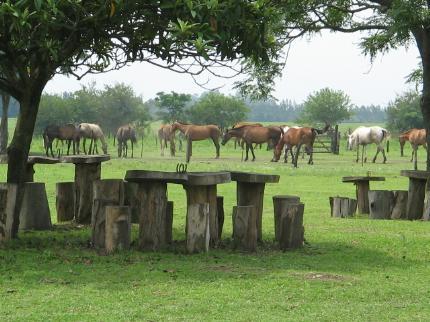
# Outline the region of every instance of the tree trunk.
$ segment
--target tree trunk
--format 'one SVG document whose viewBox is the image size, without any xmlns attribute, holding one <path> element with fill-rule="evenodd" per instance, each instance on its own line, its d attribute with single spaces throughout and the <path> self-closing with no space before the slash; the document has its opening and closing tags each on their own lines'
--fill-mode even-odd
<svg viewBox="0 0 430 322">
<path fill-rule="evenodd" d="M 357 205 L 357 200 L 345 197 L 340 197 L 336 196 L 338 197 L 329 197 L 329 201 L 331 210 L 331 216 L 333 217 L 337 217 L 344 218 L 354 216 L 356 211 Z"/>
<path fill-rule="evenodd" d="M 406 219 L 407 209 L 408 191 L 396 190 L 394 192 L 393 190 L 394 198 L 394 203 L 393 208 L 391 214 L 391 219 Z"/>
<path fill-rule="evenodd" d="M 282 213 L 286 212 L 289 204 L 295 204 L 300 202 L 300 197 L 296 196 L 283 195 L 279 195 L 277 196 L 273 196 L 274 216 L 274 220 L 275 240 L 279 242 L 280 228 L 280 219 L 282 215 Z"/>
<path fill-rule="evenodd" d="M 3 93 L 2 96 L 2 114 L 0 126 L 0 154 L 4 154 L 7 152 L 8 136 L 8 112 L 10 100 L 10 96 L 7 94 Z"/>
<path fill-rule="evenodd" d="M 394 194 L 392 191 L 384 190 L 369 190 L 369 202 L 370 210 L 369 219 L 391 219 L 391 215 L 394 204 Z"/>
<path fill-rule="evenodd" d="M 74 210 L 75 206 L 74 193 L 74 182 L 60 182 L 56 184 L 56 204 L 57 218 L 57 222 L 61 222 L 70 221 L 74 219 Z"/>
<path fill-rule="evenodd" d="M 188 253 L 208 252 L 209 246 L 210 235 L 209 224 L 209 203 L 200 203 L 196 204 L 189 204 L 187 211 L 187 225 L 187 237 L 186 248 Z"/>
<path fill-rule="evenodd" d="M 304 214 L 304 203 L 298 203 L 296 204 L 289 204 L 287 210 L 282 214 L 280 219 L 279 240 L 279 245 L 281 250 L 293 249 L 298 248 L 303 246 L 304 240 L 303 213 Z"/>
<path fill-rule="evenodd" d="M 131 212 L 129 206 L 106 206 L 105 211 L 106 215 L 105 228 L 105 242 L 104 242 L 107 253 L 111 253 L 116 250 L 124 250 L 129 249 L 130 245 L 131 235 Z"/>
<path fill-rule="evenodd" d="M 26 175 L 27 161 L 28 157 L 38 111 L 41 94 L 46 82 L 37 86 L 28 86 L 30 87 L 19 100 L 20 108 L 14 133 L 11 143 L 8 149 L 8 162 L 7 183 L 16 183 L 18 186 L 16 198 L 15 209 L 14 208 L 11 230 L 11 238 L 16 238 L 18 233 L 19 223 L 19 218 L 24 192 L 24 184 Z"/>
<path fill-rule="evenodd" d="M 255 252 L 257 247 L 257 227 L 256 210 L 255 206 L 234 206 L 232 220 L 233 218 L 233 238 L 235 247 L 246 251 Z"/>
</svg>

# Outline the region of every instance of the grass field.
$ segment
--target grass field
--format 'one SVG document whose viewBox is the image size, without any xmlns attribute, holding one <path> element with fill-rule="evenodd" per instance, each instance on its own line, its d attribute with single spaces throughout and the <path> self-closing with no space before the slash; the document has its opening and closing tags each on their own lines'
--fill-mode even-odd
<svg viewBox="0 0 430 322">
<path fill-rule="evenodd" d="M 342 141 L 340 155 L 318 154 L 314 156 L 314 166 L 308 166 L 304 160 L 299 159 L 299 168 L 294 170 L 290 164 L 270 163 L 272 152 L 258 149 L 256 162 L 240 162 L 241 152 L 233 149 L 231 142 L 222 148 L 220 160 L 214 160 L 215 150 L 211 142 L 198 142 L 193 145 L 193 157 L 187 171 L 238 170 L 277 174 L 281 176 L 280 184 L 267 184 L 264 202 L 263 227 L 264 242 L 255 254 L 245 254 L 230 249 L 231 211 L 235 201 L 235 183 L 218 185 L 218 194 L 224 196 L 226 216 L 222 247 L 206 254 L 186 255 L 184 251 L 185 193 L 180 185 L 169 185 L 169 200 L 174 201 L 174 246 L 164 252 L 155 253 L 132 250 L 108 256 L 100 256 L 87 246 L 90 235 L 89 228 L 55 224 L 55 229 L 49 232 L 22 232 L 19 239 L 0 246 L 0 315 L 2 320 L 108 321 L 211 320 L 248 321 L 308 321 L 312 320 L 343 321 L 427 320 L 430 315 L 428 301 L 430 290 L 429 259 L 430 226 L 428 222 L 369 220 L 363 217 L 351 219 L 330 219 L 328 197 L 338 195 L 354 197 L 355 193 L 354 185 L 341 183 L 341 176 L 370 174 L 385 176 L 386 182 L 371 182 L 372 189 L 408 189 L 408 180 L 400 175 L 400 169 L 413 169 L 409 159 L 410 147 L 405 148 L 408 157 L 400 157 L 398 143 L 392 138 L 387 164 L 378 163 L 361 165 L 353 162 L 355 152 L 347 151 Z M 303 249 L 281 253 L 272 242 L 274 237 L 272 195 L 291 194 L 300 196 L 305 205 L 305 235 L 307 243 Z M 114 158 L 102 165 L 102 178 L 123 178 L 127 169 L 148 169 L 174 171 L 177 163 L 184 161 L 184 152 L 179 152 L 177 157 L 161 157 L 153 136 L 148 136 L 144 141 L 143 157 L 130 160 Z M 53 220 L 55 222 L 55 182 L 73 180 L 74 168 L 69 164 L 36 165 L 35 181 L 45 181 Z M 41 138 L 34 138 L 32 152 L 42 152 Z M 424 149 L 419 153 L 419 168 L 424 169 Z M 6 165 L 0 165 L 0 176 L 4 182 L 6 176 Z M 368 156 L 374 156 L 375 146 L 368 148 Z M 110 143 L 109 150 L 114 155 L 116 150 Z M 132 230 L 135 238 L 138 229 L 136 225 Z M 342 125 L 344 129 L 357 125 Z"/>
</svg>

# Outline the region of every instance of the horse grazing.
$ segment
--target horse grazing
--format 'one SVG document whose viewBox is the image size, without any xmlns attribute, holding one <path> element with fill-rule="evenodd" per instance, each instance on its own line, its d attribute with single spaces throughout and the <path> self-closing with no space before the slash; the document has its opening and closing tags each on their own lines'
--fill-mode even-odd
<svg viewBox="0 0 430 322">
<path fill-rule="evenodd" d="M 78 127 L 80 137 L 84 139 L 83 142 L 83 149 L 85 154 L 87 154 L 86 148 L 85 146 L 87 138 L 91 140 L 89 149 L 88 154 L 98 153 L 97 140 L 100 140 L 102 144 L 102 149 L 104 154 L 107 154 L 107 146 L 105 138 L 102 130 L 99 125 L 91 123 L 81 123 Z M 78 154 L 79 152 L 79 144 L 78 146 Z"/>
<path fill-rule="evenodd" d="M 233 137 L 239 137 L 245 142 L 246 146 L 246 156 L 244 161 L 248 160 L 249 149 L 253 156 L 252 162 L 256 159 L 253 146 L 254 142 L 258 144 L 263 143 L 270 141 L 275 145 L 278 141 L 282 133 L 282 129 L 280 127 L 272 126 L 265 127 L 253 126 L 249 126 L 245 125 L 239 127 L 233 128 L 226 131 L 223 136 L 221 144 L 224 145 Z"/>
<path fill-rule="evenodd" d="M 353 131 L 348 137 L 348 146 L 350 150 L 351 150 L 357 146 L 357 154 L 356 163 L 359 159 L 359 146 L 362 145 L 362 166 L 363 164 L 363 159 L 365 152 L 365 147 L 369 144 L 373 143 L 377 145 L 377 151 L 372 161 L 374 163 L 376 160 L 378 154 L 382 151 L 383 159 L 384 157 L 383 163 L 386 163 L 387 158 L 386 158 L 384 146 L 385 141 L 389 138 L 389 132 L 385 129 L 381 127 L 377 126 L 368 127 L 360 126 Z M 364 160 L 365 163 L 367 161 L 367 157 Z"/>
<path fill-rule="evenodd" d="M 405 156 L 404 155 L 404 146 L 407 141 L 409 141 L 409 136 L 411 132 L 412 131 L 417 130 L 419 129 L 414 128 L 400 134 L 399 137 L 400 149 L 401 157 Z"/>
<path fill-rule="evenodd" d="M 129 141 L 130 139 L 131 145 L 131 156 L 133 159 L 133 146 L 136 142 L 137 144 L 136 132 L 134 128 L 129 123 L 128 125 L 124 125 L 118 128 L 116 135 L 117 142 L 118 146 L 118 157 L 122 156 L 126 158 L 128 153 L 128 146 L 127 141 Z"/>
<path fill-rule="evenodd" d="M 183 133 L 187 141 L 186 163 L 188 163 L 192 154 L 192 141 L 198 141 L 208 139 L 210 138 L 213 142 L 216 148 L 216 158 L 219 158 L 220 152 L 219 137 L 221 136 L 221 132 L 217 125 L 198 125 L 188 124 L 176 121 L 172 125 L 172 130 L 174 134 L 178 130 Z"/>
<path fill-rule="evenodd" d="M 409 136 L 408 138 L 413 150 L 412 153 L 411 163 L 414 159 L 414 169 L 417 170 L 417 151 L 419 146 L 422 145 L 427 151 L 426 138 L 426 130 L 424 129 L 413 129 L 409 131 Z"/>
<path fill-rule="evenodd" d="M 285 151 L 285 157 L 284 162 L 287 162 L 288 158 L 288 151 L 290 151 L 294 167 L 297 167 L 298 159 L 300 152 L 301 146 L 304 145 L 307 152 L 310 156 L 307 164 L 313 164 L 313 146 L 315 139 L 318 134 L 323 134 L 329 129 L 330 125 L 326 124 L 326 125 L 323 129 L 319 129 L 308 127 L 291 127 L 285 126 L 283 129 L 283 135 L 279 140 L 275 148 L 273 160 L 271 161 L 276 162 L 280 159 L 284 145 L 286 146 Z M 296 154 L 294 157 L 293 151 L 293 147 L 296 147 Z"/>
<path fill-rule="evenodd" d="M 73 154 L 75 154 L 76 150 L 79 145 L 79 138 L 80 140 L 79 132 L 77 128 L 74 124 L 59 125 L 61 126 L 53 125 L 48 125 L 45 129 L 43 133 L 43 138 L 45 151 L 47 156 L 49 156 L 49 151 L 51 152 L 51 156 L 54 157 L 52 146 L 54 140 L 57 139 L 62 141 L 65 140 L 67 141 L 67 155 L 69 155 L 71 143 L 73 143 Z"/>
<path fill-rule="evenodd" d="M 161 156 L 164 156 L 164 149 L 167 148 L 167 144 L 169 141 L 170 145 L 170 154 L 171 156 L 175 156 L 175 151 L 176 153 L 174 138 L 175 140 L 175 134 L 173 130 L 172 129 L 172 125 L 170 124 L 162 124 L 159 129 L 158 132 L 158 136 L 160 144 L 161 154 Z"/>
<path fill-rule="evenodd" d="M 260 127 L 264 126 L 260 123 L 244 122 L 238 122 L 232 126 L 232 128 L 236 128 L 244 126 L 256 126 Z M 243 150 L 245 142 L 240 137 L 236 137 L 234 141 L 234 149 L 236 149 L 238 145 L 243 149 L 241 150 Z M 260 150 L 261 148 L 261 143 L 260 145 Z"/>
</svg>

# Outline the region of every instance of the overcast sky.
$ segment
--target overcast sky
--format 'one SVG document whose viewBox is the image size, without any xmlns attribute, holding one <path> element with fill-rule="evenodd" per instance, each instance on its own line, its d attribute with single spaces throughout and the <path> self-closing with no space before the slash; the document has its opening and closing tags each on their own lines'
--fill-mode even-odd
<svg viewBox="0 0 430 322">
<path fill-rule="evenodd" d="M 303 39 L 292 45 L 286 67 L 281 79 L 277 79 L 273 94 L 279 100 L 288 99 L 301 103 L 311 93 L 325 87 L 342 90 L 350 96 L 353 103 L 357 105 L 368 105 L 372 104 L 384 106 L 412 85 L 405 85 L 405 77 L 418 66 L 418 52 L 414 44 L 407 50 L 403 48 L 379 57 L 371 64 L 369 58 L 362 55 L 358 44 L 360 37 L 356 35 L 325 33 L 309 40 Z M 50 93 L 58 93 L 77 90 L 83 84 L 87 84 L 91 81 L 96 81 L 99 88 L 105 84 L 113 84 L 121 82 L 131 85 L 137 93 L 147 99 L 155 97 L 156 93 L 162 91 L 168 92 L 173 91 L 192 94 L 200 94 L 205 90 L 195 84 L 190 76 L 176 73 L 153 66 L 147 63 L 136 63 L 123 69 L 99 75 L 90 75 L 79 82 L 75 79 L 62 76 L 57 76 L 47 84 L 46 91 Z M 220 85 L 224 85 L 220 91 L 229 94 L 233 94 L 231 86 L 233 81 L 222 79 L 213 79 L 209 86 L 214 88 Z"/>
</svg>

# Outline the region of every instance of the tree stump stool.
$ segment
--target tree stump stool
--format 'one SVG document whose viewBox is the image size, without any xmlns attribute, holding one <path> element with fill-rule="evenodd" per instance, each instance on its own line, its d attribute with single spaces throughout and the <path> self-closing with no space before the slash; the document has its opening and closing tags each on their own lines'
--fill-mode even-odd
<svg viewBox="0 0 430 322">
<path fill-rule="evenodd" d="M 218 232 L 219 232 L 218 236 L 219 240 L 221 240 L 225 216 L 224 211 L 224 200 L 223 196 L 217 196 L 217 208 L 218 226 Z"/>
<path fill-rule="evenodd" d="M 385 181 L 385 177 L 367 176 L 353 176 L 349 177 L 343 177 L 341 182 L 348 182 L 356 184 L 356 194 L 357 200 L 358 212 L 362 214 L 369 214 L 369 203 L 368 196 L 369 186 L 369 181 Z"/>
<path fill-rule="evenodd" d="M 233 218 L 233 239 L 235 247 L 246 251 L 255 252 L 257 247 L 257 229 L 256 210 L 255 206 L 234 206 L 232 220 Z"/>
<path fill-rule="evenodd" d="M 391 219 L 406 219 L 407 217 L 407 209 L 408 195 L 408 191 L 396 190 L 394 191 L 393 192 L 393 208 L 391 214 Z"/>
<path fill-rule="evenodd" d="M 330 206 L 331 210 L 331 216 L 333 217 L 337 217 L 344 218 L 354 216 L 356 211 L 357 205 L 357 200 L 345 197 L 341 197 L 337 196 L 338 197 L 329 197 Z"/>
<path fill-rule="evenodd" d="M 237 206 L 243 206 L 252 205 L 256 207 L 257 221 L 257 231 L 258 241 L 262 241 L 262 222 L 263 206 L 265 183 L 275 183 L 279 182 L 280 175 L 272 175 L 255 173 L 239 172 L 231 172 L 231 180 L 237 182 Z"/>
<path fill-rule="evenodd" d="M 9 240 L 12 238 L 11 234 L 13 218 L 17 195 L 17 188 L 18 188 L 17 184 L 7 183 L 0 183 L 0 242 Z"/>
<path fill-rule="evenodd" d="M 408 200 L 407 204 L 406 217 L 407 219 L 412 220 L 420 219 L 423 217 L 424 209 L 424 203 L 426 187 L 426 184 L 430 175 L 430 171 L 412 170 L 402 170 L 401 175 L 409 178 Z"/>
<path fill-rule="evenodd" d="M 91 222 L 92 205 L 93 197 L 93 182 L 101 179 L 101 163 L 110 159 L 110 155 L 92 155 L 90 156 L 65 156 L 60 159 L 62 163 L 73 163 L 75 166 L 75 209 L 74 213 L 75 221 L 80 224 L 90 224 Z"/>
<path fill-rule="evenodd" d="M 93 182 L 93 201 L 91 222 L 92 238 L 92 245 L 97 249 L 105 249 L 106 232 L 105 230 L 106 224 L 106 206 L 124 206 L 124 185 L 122 179 L 106 179 L 104 180 L 97 180 Z"/>
<path fill-rule="evenodd" d="M 215 248 L 219 242 L 219 221 L 217 207 L 217 184 L 227 183 L 231 180 L 229 172 L 192 172 L 188 174 L 188 180 L 183 185 L 187 195 L 187 205 L 196 204 L 201 204 L 205 203 L 209 204 L 209 216 L 210 238 L 210 245 Z"/>
<path fill-rule="evenodd" d="M 56 184 L 56 202 L 57 222 L 61 222 L 70 221 L 74 219 L 74 208 L 75 204 L 74 199 L 74 182 L 61 182 Z"/>
<path fill-rule="evenodd" d="M 107 253 L 111 253 L 116 250 L 124 250 L 129 249 L 130 245 L 131 235 L 131 214 L 129 206 L 106 206 L 105 209 L 106 216 L 105 227 L 105 247 Z"/>
<path fill-rule="evenodd" d="M 369 219 L 391 219 L 392 210 L 394 205 L 394 194 L 392 191 L 382 190 L 370 190 L 368 193 L 370 210 Z"/>
<path fill-rule="evenodd" d="M 139 241 L 138 245 L 141 250 L 150 250 L 155 251 L 164 248 L 171 242 L 172 236 L 171 228 L 172 226 L 173 204 L 170 210 L 168 206 L 167 193 L 167 183 L 176 183 L 178 184 L 185 183 L 187 179 L 187 174 L 183 173 L 154 171 L 138 170 L 130 170 L 126 172 L 125 181 L 130 182 L 137 183 L 137 188 L 135 197 L 138 201 L 139 223 Z"/>
<path fill-rule="evenodd" d="M 273 196 L 274 214 L 274 220 L 275 240 L 279 242 L 280 228 L 280 218 L 283 212 L 285 212 L 288 207 L 289 204 L 296 204 L 300 202 L 300 197 L 296 196 L 286 195 L 275 195 L 277 196 Z"/>
<path fill-rule="evenodd" d="M 24 230 L 48 230 L 52 228 L 50 212 L 46 193 L 45 184 L 37 182 L 28 182 L 24 184 L 24 195 L 21 208 L 20 215 L 20 220 L 19 229 Z"/>
<path fill-rule="evenodd" d="M 304 240 L 303 213 L 304 214 L 304 203 L 297 203 L 295 204 L 289 204 L 285 212 L 282 213 L 280 218 L 279 245 L 281 250 L 293 249 L 298 248 L 303 246 Z"/>
<path fill-rule="evenodd" d="M 187 208 L 187 237 L 186 248 L 188 253 L 208 252 L 210 240 L 210 225 L 209 220 L 210 214 L 209 205 L 207 202 L 202 204 L 189 204 Z"/>
</svg>

